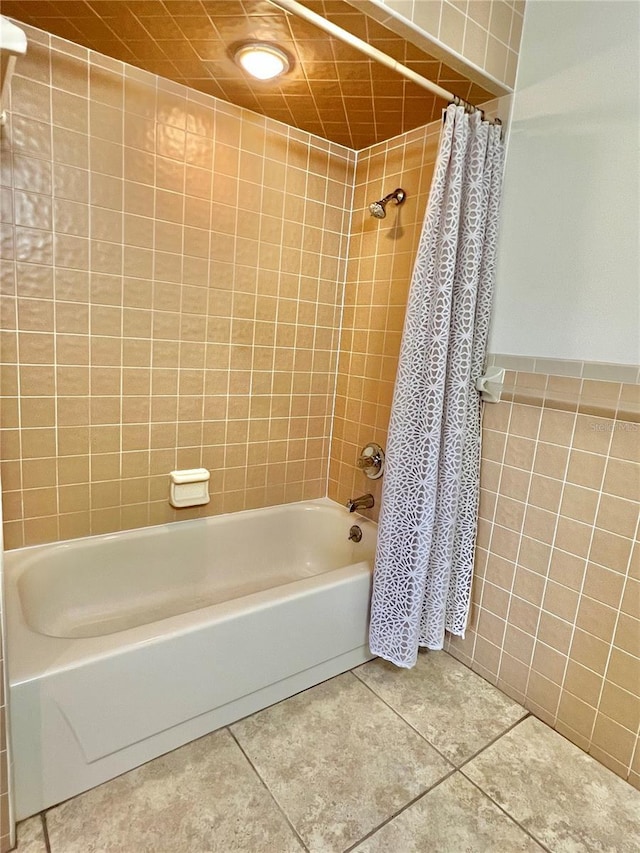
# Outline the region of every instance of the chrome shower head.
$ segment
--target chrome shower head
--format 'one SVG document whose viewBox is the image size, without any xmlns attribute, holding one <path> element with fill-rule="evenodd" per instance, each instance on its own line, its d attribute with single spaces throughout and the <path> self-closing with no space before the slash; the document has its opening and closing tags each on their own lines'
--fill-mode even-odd
<svg viewBox="0 0 640 853">
<path fill-rule="evenodd" d="M 369 210 L 371 215 L 376 218 L 382 219 L 386 217 L 386 205 L 391 199 L 395 200 L 397 206 L 398 205 L 402 204 L 406 197 L 405 190 L 398 188 L 386 196 L 381 200 L 374 202 L 369 205 Z"/>
<path fill-rule="evenodd" d="M 386 204 L 382 201 L 378 201 L 369 205 L 369 210 L 371 215 L 376 218 L 382 219 L 386 217 Z"/>
</svg>

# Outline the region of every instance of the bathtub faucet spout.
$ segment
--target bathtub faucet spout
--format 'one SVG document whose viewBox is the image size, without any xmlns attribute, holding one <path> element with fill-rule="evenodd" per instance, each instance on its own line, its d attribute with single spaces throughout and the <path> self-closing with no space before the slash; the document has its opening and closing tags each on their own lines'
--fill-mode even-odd
<svg viewBox="0 0 640 853">
<path fill-rule="evenodd" d="M 370 509 L 374 507 L 375 502 L 372 494 L 366 494 L 356 498 L 352 498 L 347 501 L 346 506 L 350 512 L 362 509 Z"/>
</svg>

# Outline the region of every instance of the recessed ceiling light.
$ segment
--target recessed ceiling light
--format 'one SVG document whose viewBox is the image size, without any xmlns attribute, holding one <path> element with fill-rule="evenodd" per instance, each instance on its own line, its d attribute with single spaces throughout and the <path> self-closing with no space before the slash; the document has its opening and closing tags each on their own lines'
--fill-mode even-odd
<svg viewBox="0 0 640 853">
<path fill-rule="evenodd" d="M 235 51 L 235 59 L 246 71 L 254 77 L 263 80 L 275 78 L 289 70 L 290 64 L 286 53 L 276 46 L 265 43 L 254 43 L 244 45 Z"/>
</svg>

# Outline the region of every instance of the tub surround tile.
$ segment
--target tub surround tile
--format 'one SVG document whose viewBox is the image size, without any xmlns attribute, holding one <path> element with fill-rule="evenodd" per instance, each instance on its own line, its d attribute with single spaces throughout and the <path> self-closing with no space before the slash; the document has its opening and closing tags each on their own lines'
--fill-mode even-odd
<svg viewBox="0 0 640 853">
<path fill-rule="evenodd" d="M 303 847 L 226 728 L 204 737 L 62 804 L 47 812 L 46 818 L 52 853 L 182 853 L 199 851 L 236 851 L 244 853 L 271 850 L 281 853 L 302 853 Z"/>
<path fill-rule="evenodd" d="M 17 842 L 16 853 L 47 853 L 47 849 L 46 845 L 42 819 L 40 815 L 36 815 L 17 825 Z"/>
<path fill-rule="evenodd" d="M 458 766 L 488 744 L 528 713 L 524 708 L 445 652 L 421 652 L 414 669 L 400 669 L 381 659 L 376 659 L 358 668 L 355 673 L 368 687 L 418 731 L 449 760 Z M 460 713 L 452 714 L 452 708 L 460 709 Z"/>
<path fill-rule="evenodd" d="M 9 218 L 25 261 L 2 266 L 7 305 L 0 319 L 3 342 L 2 417 L 6 549 L 319 497 L 325 494 L 337 351 L 352 204 L 355 152 L 167 81 L 124 66 L 92 52 L 75 53 L 72 44 L 29 29 L 30 56 L 16 66 L 17 101 L 32 106 L 47 102 L 35 119 L 13 110 L 3 167 L 3 197 L 12 202 Z M 167 503 L 169 471 L 197 467 L 212 469 L 212 501 L 196 509 L 174 509 Z M 23 136 L 39 159 L 22 156 Z M 221 205 L 226 214 L 211 219 L 212 206 Z M 14 475 L 4 475 L 9 461 Z"/>
<path fill-rule="evenodd" d="M 477 785 L 524 828 L 555 853 L 601 850 L 631 853 L 640 849 L 640 793 L 534 717 L 528 717 L 463 768 L 462 772 Z"/>
<path fill-rule="evenodd" d="M 460 773 L 456 773 L 444 781 L 354 849 L 354 853 L 388 853 L 395 850 L 404 853 L 423 853 L 428 850 L 435 851 L 468 851 L 472 853 L 494 853 L 500 851 L 535 853 L 544 850 L 492 802 Z"/>
<path fill-rule="evenodd" d="M 441 756 L 351 673 L 346 673 L 231 726 L 232 732 L 271 792 L 312 853 L 332 853 L 345 850 L 445 776 L 452 768 Z"/>
<path fill-rule="evenodd" d="M 427 202 L 430 181 L 436 158 L 440 126 L 433 123 L 425 126 L 422 132 L 400 137 L 386 145 L 378 145 L 358 153 L 354 179 L 354 196 L 340 342 L 329 471 L 328 496 L 342 504 L 349 498 L 365 490 L 362 473 L 355 464 L 363 446 L 372 440 L 385 445 L 409 284 Z M 378 194 L 382 186 L 396 184 L 400 174 L 408 195 L 408 203 L 402 207 L 402 228 L 394 230 L 390 217 L 382 225 L 363 214 L 370 199 Z M 367 480 L 366 490 L 374 494 L 375 506 L 363 514 L 376 520 L 381 502 L 381 480 Z M 363 317 L 370 318 L 363 326 Z"/>
</svg>

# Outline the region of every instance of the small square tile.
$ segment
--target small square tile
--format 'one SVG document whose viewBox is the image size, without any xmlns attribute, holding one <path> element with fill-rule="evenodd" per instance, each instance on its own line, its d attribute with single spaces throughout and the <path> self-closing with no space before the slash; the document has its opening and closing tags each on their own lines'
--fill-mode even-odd
<svg viewBox="0 0 640 853">
<path fill-rule="evenodd" d="M 527 711 L 445 652 L 421 652 L 414 669 L 399 669 L 380 659 L 369 662 L 355 670 L 357 676 L 452 762 L 458 765 L 466 760 L 524 716 Z M 460 714 L 452 715 L 451 708 L 465 709 Z"/>
<path fill-rule="evenodd" d="M 640 849 L 640 826 L 637 819 L 640 812 L 640 793 L 613 774 L 537 719 L 530 716 L 464 767 L 463 772 L 515 820 L 554 853 L 615 849 L 616 853 L 631 853 Z"/>
<path fill-rule="evenodd" d="M 380 700 L 359 680 L 348 672 L 233 725 L 232 732 L 285 813 L 312 853 L 330 853 L 348 848 L 448 773 L 451 767 L 429 744 Z"/>
</svg>

